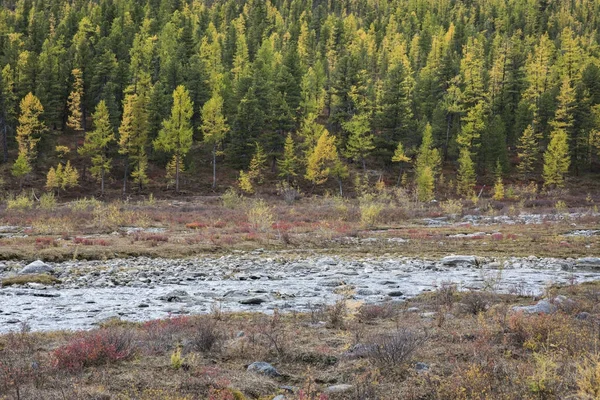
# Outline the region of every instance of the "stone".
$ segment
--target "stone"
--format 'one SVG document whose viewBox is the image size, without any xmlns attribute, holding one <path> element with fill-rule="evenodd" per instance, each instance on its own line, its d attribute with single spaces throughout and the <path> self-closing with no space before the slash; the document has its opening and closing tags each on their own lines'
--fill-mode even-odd
<svg viewBox="0 0 600 400">
<path fill-rule="evenodd" d="M 478 266 L 478 261 L 475 256 L 457 255 L 451 255 L 445 257 L 441 259 L 442 264 L 448 266 Z"/>
<path fill-rule="evenodd" d="M 399 297 L 404 295 L 405 294 L 401 291 L 395 290 L 397 291 L 392 291 L 388 293 L 388 296 L 393 297 Z"/>
<path fill-rule="evenodd" d="M 245 305 L 259 305 L 267 301 L 265 298 L 261 297 L 250 297 L 252 298 L 248 298 L 240 300 L 239 303 Z"/>
<path fill-rule="evenodd" d="M 157 299 L 162 300 L 168 302 L 181 302 L 185 301 L 189 297 L 188 293 L 182 290 L 174 290 L 163 296 L 161 296 Z"/>
<path fill-rule="evenodd" d="M 421 372 L 428 371 L 430 368 L 428 364 L 421 362 L 417 362 L 414 367 L 416 371 Z"/>
<path fill-rule="evenodd" d="M 284 395 L 279 395 L 275 396 L 272 400 L 284 400 L 286 399 Z"/>
<path fill-rule="evenodd" d="M 333 385 L 326 388 L 325 387 L 324 393 L 327 394 L 339 394 L 346 393 L 352 390 L 353 390 L 353 385 L 347 384 L 336 384 L 338 385 Z"/>
<path fill-rule="evenodd" d="M 576 315 L 576 319 L 581 320 L 586 320 L 590 318 L 591 316 L 591 314 L 587 312 L 581 312 Z"/>
<path fill-rule="evenodd" d="M 18 273 L 23 274 L 35 274 L 52 273 L 55 271 L 52 267 L 40 260 L 36 260 L 25 267 Z"/>
<path fill-rule="evenodd" d="M 256 373 L 270 377 L 277 377 L 281 374 L 271 364 L 264 362 L 254 362 L 247 367 L 247 371 Z"/>
<path fill-rule="evenodd" d="M 536 305 L 526 306 L 516 306 L 511 309 L 515 312 L 523 312 L 527 314 L 549 314 L 554 313 L 557 309 L 557 307 L 546 300 L 540 300 Z"/>
</svg>

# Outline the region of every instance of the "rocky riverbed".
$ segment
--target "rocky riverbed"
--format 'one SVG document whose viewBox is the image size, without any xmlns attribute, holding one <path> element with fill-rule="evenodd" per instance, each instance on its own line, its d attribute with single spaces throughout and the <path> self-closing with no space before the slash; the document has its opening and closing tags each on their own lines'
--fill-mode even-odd
<svg viewBox="0 0 600 400">
<path fill-rule="evenodd" d="M 234 253 L 224 256 L 174 260 L 141 258 L 100 261 L 77 261 L 58 263 L 36 263 L 0 262 L 0 279 L 31 273 L 49 273 L 62 282 L 51 287 L 35 283 L 0 288 L 0 332 L 15 330 L 20 322 L 27 322 L 33 330 L 88 329 L 111 318 L 140 321 L 182 314 L 205 313 L 218 309 L 225 311 L 256 311 L 269 312 L 275 309 L 305 311 L 321 304 L 331 304 L 345 295 L 366 303 L 404 300 L 425 291 L 434 290 L 443 283 L 453 282 L 463 289 L 486 289 L 538 296 L 548 284 L 600 280 L 600 258 L 558 259 L 532 257 L 497 260 L 467 256 L 449 256 L 435 261 L 384 255 L 376 257 L 337 257 L 276 252 L 257 251 L 250 253 Z"/>
</svg>

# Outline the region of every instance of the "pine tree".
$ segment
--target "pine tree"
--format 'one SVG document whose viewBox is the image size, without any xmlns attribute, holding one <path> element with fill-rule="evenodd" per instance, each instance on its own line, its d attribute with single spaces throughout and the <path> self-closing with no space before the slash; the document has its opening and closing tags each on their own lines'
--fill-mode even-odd
<svg viewBox="0 0 600 400">
<path fill-rule="evenodd" d="M 346 156 L 351 159 L 361 162 L 363 170 L 366 171 L 366 165 L 365 158 L 375 147 L 373 143 L 374 136 L 370 133 L 370 119 L 368 114 L 355 114 L 349 121 L 342 123 L 343 128 L 349 133 L 348 140 L 346 146 Z"/>
<path fill-rule="evenodd" d="M 496 167 L 495 176 L 496 174 L 496 179 L 493 190 L 493 199 L 496 200 L 503 200 L 504 198 L 505 193 L 502 175 L 503 175 L 503 172 L 502 165 L 499 160 L 497 160 Z"/>
<path fill-rule="evenodd" d="M 255 151 L 253 156 L 250 162 L 248 174 L 251 180 L 256 182 L 262 185 L 264 178 L 264 171 L 266 167 L 267 157 L 263 148 L 257 141 L 255 144 Z"/>
<path fill-rule="evenodd" d="M 67 126 L 75 132 L 80 132 L 84 131 L 84 125 L 83 103 L 82 103 L 84 94 L 83 89 L 83 79 L 81 70 L 77 69 L 73 69 L 72 74 L 74 78 L 73 88 L 68 99 L 68 107 L 69 113 L 67 122 Z"/>
<path fill-rule="evenodd" d="M 458 160 L 459 166 L 457 174 L 457 193 L 466 198 L 470 198 L 474 196 L 474 189 L 476 182 L 476 177 L 474 164 L 472 160 L 470 151 L 466 148 L 462 148 L 460 151 L 460 155 Z"/>
<path fill-rule="evenodd" d="M 13 176 L 19 178 L 22 186 L 22 178 L 32 171 L 32 162 L 37 158 L 37 152 L 36 148 L 41 136 L 47 129 L 41 120 L 41 116 L 44 110 L 38 98 L 29 92 L 22 100 L 20 104 L 21 112 L 18 121 L 17 133 L 16 137 L 19 149 L 19 155 L 17 161 L 13 167 L 12 172 Z"/>
<path fill-rule="evenodd" d="M 85 154 L 91 156 L 92 167 L 91 170 L 92 175 L 101 182 L 101 194 L 104 195 L 105 179 L 105 175 L 111 170 L 111 160 L 108 156 L 108 145 L 115 140 L 115 138 L 111 123 L 109 111 L 103 99 L 97 106 L 93 116 L 94 130 L 86 132 L 85 140 L 83 146 L 78 150 L 80 154 Z"/>
<path fill-rule="evenodd" d="M 562 187 L 564 184 L 564 176 L 568 171 L 570 162 L 567 132 L 564 129 L 558 128 L 552 131 L 550 142 L 544 156 L 543 176 L 544 182 L 544 187 Z"/>
<path fill-rule="evenodd" d="M 316 185 L 320 185 L 326 182 L 331 172 L 332 167 L 334 167 L 338 159 L 337 149 L 335 143 L 335 137 L 331 136 L 327 130 L 324 130 L 307 160 L 307 166 L 305 178 L 309 181 Z"/>
<path fill-rule="evenodd" d="M 171 118 L 163 121 L 163 127 L 154 143 L 154 149 L 161 150 L 167 152 L 172 153 L 175 158 L 175 190 L 179 193 L 179 168 L 183 158 L 187 154 L 191 148 L 193 140 L 193 130 L 191 124 L 191 118 L 193 114 L 193 104 L 189 96 L 189 92 L 180 84 L 173 93 L 173 106 L 171 112 Z"/>
<path fill-rule="evenodd" d="M 138 184 L 140 188 L 148 182 L 146 172 L 148 164 L 146 150 L 148 135 L 148 117 L 145 109 L 144 98 L 136 94 L 132 94 L 125 97 L 122 119 L 119 129 L 119 153 L 126 156 L 123 189 L 123 194 L 126 194 L 127 182 L 127 178 L 129 174 L 129 167 L 132 166 L 132 176 L 134 183 Z"/>
<path fill-rule="evenodd" d="M 417 197 L 421 202 L 428 202 L 434 199 L 434 176 L 431 167 L 425 166 L 419 170 L 416 177 Z"/>
<path fill-rule="evenodd" d="M 391 160 L 392 162 L 403 163 L 407 162 L 406 163 L 410 162 L 410 158 L 405 154 L 404 146 L 403 146 L 402 142 L 398 142 L 398 144 L 396 148 L 393 156 Z M 401 167 L 400 170 L 398 177 L 398 184 L 400 183 L 401 177 L 403 173 L 403 169 Z"/>
<path fill-rule="evenodd" d="M 215 92 L 209 101 L 207 101 L 202 108 L 201 114 L 202 118 L 202 124 L 200 128 L 204 136 L 204 142 L 212 145 L 213 167 L 213 179 L 212 188 L 216 189 L 216 160 L 219 146 L 229 129 L 224 116 L 223 115 L 223 99 L 218 92 Z"/>
<path fill-rule="evenodd" d="M 529 125 L 524 131 L 519 140 L 518 147 L 518 156 L 519 160 L 517 166 L 518 171 L 523 178 L 534 172 L 539 156 L 538 139 L 534 132 L 533 126 Z"/>
<path fill-rule="evenodd" d="M 291 178 L 297 176 L 298 161 L 299 161 L 296 155 L 294 141 L 292 137 L 291 133 L 288 133 L 284 146 L 284 150 L 283 157 L 277 163 L 279 170 L 279 177 L 285 177 L 288 184 L 289 184 Z"/>
</svg>

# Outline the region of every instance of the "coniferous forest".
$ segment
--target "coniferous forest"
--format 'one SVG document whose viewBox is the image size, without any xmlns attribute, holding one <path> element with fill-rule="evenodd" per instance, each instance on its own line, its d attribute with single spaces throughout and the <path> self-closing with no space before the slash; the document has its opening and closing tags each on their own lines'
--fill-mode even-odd
<svg viewBox="0 0 600 400">
<path fill-rule="evenodd" d="M 457 195 L 472 196 L 478 186 L 506 178 L 527 182 L 533 180 L 546 187 L 562 187 L 567 179 L 576 179 L 599 170 L 600 136 L 600 0 L 563 1 L 543 0 L 277 0 L 219 1 L 197 0 L 3 0 L 0 12 L 0 126 L 4 188 L 20 189 L 40 183 L 50 190 L 68 190 L 81 180 L 94 178 L 98 192 L 108 187 L 130 192 L 156 181 L 179 191 L 182 176 L 196 176 L 204 170 L 206 187 L 217 186 L 219 176 L 235 176 L 241 189 L 251 192 L 266 174 L 292 184 L 341 184 L 362 171 L 378 171 L 390 182 L 413 182 L 422 200 L 432 199 L 438 181 L 450 182 Z"/>
</svg>

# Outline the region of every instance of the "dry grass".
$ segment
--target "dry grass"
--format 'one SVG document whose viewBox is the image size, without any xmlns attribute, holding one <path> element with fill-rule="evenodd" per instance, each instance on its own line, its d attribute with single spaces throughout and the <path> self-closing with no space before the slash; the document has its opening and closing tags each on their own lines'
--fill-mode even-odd
<svg viewBox="0 0 600 400">
<path fill-rule="evenodd" d="M 10 277 L 5 278 L 1 280 L 0 287 L 5 287 L 15 285 L 22 285 L 30 283 L 36 283 L 46 285 L 52 285 L 60 283 L 60 280 L 50 275 L 44 274 L 27 274 L 25 275 L 21 275 Z"/>
<path fill-rule="evenodd" d="M 341 316 L 334 309 L 323 309 L 321 313 L 297 314 L 216 313 L 208 316 L 179 317 L 141 324 L 127 323 L 101 328 L 85 335 L 96 343 L 113 343 L 115 338 L 126 338 L 128 357 L 105 358 L 101 364 L 80 359 L 86 353 L 74 352 L 84 371 L 76 373 L 68 369 L 69 353 L 64 351 L 81 345 L 82 335 L 71 333 L 32 334 L 24 332 L 0 337 L 0 365 L 11 360 L 25 360 L 5 369 L 19 379 L 10 379 L 0 373 L 0 397 L 13 398 L 17 385 L 22 398 L 198 399 L 270 399 L 287 386 L 295 388 L 295 394 L 286 394 L 289 399 L 318 398 L 330 384 L 352 384 L 352 389 L 345 393 L 321 398 L 338 399 L 534 399 L 593 398 L 600 388 L 597 378 L 600 368 L 597 348 L 600 283 L 550 288 L 550 296 L 566 295 L 575 306 L 550 315 L 525 315 L 511 312 L 512 305 L 532 302 L 518 296 L 485 294 L 487 307 L 476 315 L 462 309 L 466 296 L 447 289 L 411 300 L 406 304 L 365 311 Z M 270 378 L 245 371 L 247 365 L 255 361 L 265 361 L 274 365 L 282 375 L 278 378 Z M 180 368 L 172 369 L 171 356 L 176 348 L 182 348 Z M 419 313 L 442 311 L 446 314 L 444 323 Z M 331 313 L 345 320 L 343 325 L 327 323 Z M 419 307 L 419 312 L 407 312 L 407 307 Z M 586 319 L 577 318 L 583 310 L 589 314 Z M 62 363 L 55 363 L 57 353 Z"/>
</svg>

